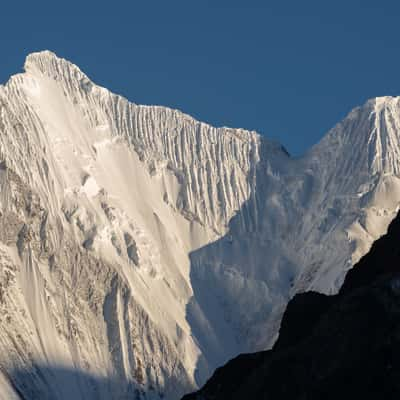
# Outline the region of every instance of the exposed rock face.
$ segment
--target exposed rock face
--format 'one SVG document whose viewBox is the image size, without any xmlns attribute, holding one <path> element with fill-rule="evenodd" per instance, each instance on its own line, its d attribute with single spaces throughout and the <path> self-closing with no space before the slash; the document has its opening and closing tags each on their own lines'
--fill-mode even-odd
<svg viewBox="0 0 400 400">
<path fill-rule="evenodd" d="M 79 68 L 48 51 L 27 56 L 24 73 L 13 76 L 0 90 L 0 305 L 0 391 L 31 399 L 83 399 L 144 397 L 173 399 L 203 383 L 217 366 L 239 353 L 269 347 L 274 341 L 287 300 L 298 291 L 313 289 L 328 293 L 337 292 L 349 267 L 367 251 L 372 242 L 383 233 L 396 213 L 400 198 L 399 169 L 400 104 L 398 98 L 377 98 L 354 110 L 303 158 L 293 160 L 280 145 L 244 129 L 214 128 L 180 112 L 162 107 L 136 105 L 94 84 Z"/>
<path fill-rule="evenodd" d="M 279 338 L 272 350 L 258 353 L 241 355 L 220 368 L 199 392 L 184 397 L 185 400 L 194 399 L 210 400 L 229 399 L 326 399 L 353 398 L 374 399 L 378 398 L 395 399 L 400 395 L 400 265 L 399 241 L 400 235 L 400 214 L 390 225 L 387 235 L 375 242 L 371 250 L 347 275 L 339 294 L 330 296 L 310 292 L 297 295 L 290 301 L 283 318 Z"/>
</svg>

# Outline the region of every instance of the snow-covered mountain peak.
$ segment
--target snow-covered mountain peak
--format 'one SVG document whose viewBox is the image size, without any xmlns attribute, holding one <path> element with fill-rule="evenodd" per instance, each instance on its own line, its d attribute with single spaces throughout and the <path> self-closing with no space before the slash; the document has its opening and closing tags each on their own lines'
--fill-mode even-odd
<svg viewBox="0 0 400 400">
<path fill-rule="evenodd" d="M 391 173 L 398 174 L 400 167 L 399 149 L 400 143 L 400 120 L 399 116 L 400 106 L 400 98 L 387 96 L 370 99 L 363 105 L 354 109 L 340 122 L 317 144 L 308 153 L 309 158 L 318 157 L 318 164 L 325 166 L 334 163 L 340 167 L 340 164 L 344 165 L 343 173 L 352 173 L 356 170 L 358 174 L 368 170 L 371 174 L 384 173 Z"/>
<path fill-rule="evenodd" d="M 26 58 L 24 65 L 24 70 L 28 73 L 37 74 L 37 73 L 45 75 L 55 80 L 60 80 L 64 78 L 80 80 L 83 79 L 89 80 L 87 76 L 80 70 L 80 68 L 71 62 L 63 58 L 59 57 L 54 53 L 48 50 L 43 50 L 45 51 L 36 52 L 29 54 Z"/>
<path fill-rule="evenodd" d="M 302 158 L 291 158 L 281 145 L 246 129 L 216 128 L 168 107 L 137 105 L 93 83 L 78 67 L 48 51 L 28 55 L 24 73 L 15 75 L 0 90 L 0 320 L 0 370 L 10 371 L 6 378 L 0 374 L 0 385 L 7 378 L 26 397 L 61 399 L 72 398 L 57 380 L 59 365 L 78 371 L 70 387 L 78 388 L 72 397 L 79 399 L 123 398 L 175 399 L 184 391 L 204 382 L 214 368 L 239 352 L 256 350 L 270 343 L 261 340 L 275 336 L 285 303 L 296 291 L 313 288 L 326 292 L 336 292 L 352 262 L 367 251 L 373 240 L 384 232 L 398 206 L 400 197 L 399 99 L 393 98 L 373 99 L 353 111 Z M 91 376 L 107 378 L 105 382 L 92 380 Z M 31 377 L 26 388 L 26 373 Z"/>
</svg>

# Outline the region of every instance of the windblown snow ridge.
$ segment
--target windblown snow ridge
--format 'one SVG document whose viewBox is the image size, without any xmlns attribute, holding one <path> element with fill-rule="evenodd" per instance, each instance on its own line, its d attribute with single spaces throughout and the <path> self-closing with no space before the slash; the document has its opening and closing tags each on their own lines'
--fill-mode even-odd
<svg viewBox="0 0 400 400">
<path fill-rule="evenodd" d="M 257 164 L 260 138 L 255 132 L 250 132 L 242 129 L 216 128 L 198 121 L 180 111 L 158 106 L 138 106 L 92 83 L 80 69 L 66 60 L 57 57 L 49 51 L 29 55 L 24 66 L 27 73 L 43 75 L 59 83 L 68 99 L 80 107 L 90 127 L 108 130 L 111 136 L 120 136 L 130 143 L 139 156 L 147 165 L 151 174 L 157 174 L 164 169 L 170 169 L 181 183 L 181 190 L 178 199 L 171 199 L 175 206 L 190 218 L 194 218 L 201 223 L 211 227 L 217 232 L 221 233 L 231 217 L 249 196 L 248 176 L 253 165 Z"/>
</svg>

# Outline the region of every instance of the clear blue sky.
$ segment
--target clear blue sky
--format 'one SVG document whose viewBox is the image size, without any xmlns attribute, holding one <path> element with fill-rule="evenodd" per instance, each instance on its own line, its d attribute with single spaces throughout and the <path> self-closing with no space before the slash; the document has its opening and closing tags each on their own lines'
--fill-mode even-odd
<svg viewBox="0 0 400 400">
<path fill-rule="evenodd" d="M 180 109 L 202 120 L 213 124 L 254 129 L 282 142 L 293 155 L 301 154 L 353 108 L 371 97 L 382 95 L 400 95 L 400 2 L 382 0 L 290 1 L 158 0 L 94 1 L 90 0 L 32 1 L 19 0 L 12 6 L 10 0 L 1 4 L 0 39 L 0 80 L 3 84 L 10 75 L 20 71 L 26 54 L 35 50 L 49 49 L 79 65 L 94 81 L 140 104 L 158 104 Z"/>
</svg>

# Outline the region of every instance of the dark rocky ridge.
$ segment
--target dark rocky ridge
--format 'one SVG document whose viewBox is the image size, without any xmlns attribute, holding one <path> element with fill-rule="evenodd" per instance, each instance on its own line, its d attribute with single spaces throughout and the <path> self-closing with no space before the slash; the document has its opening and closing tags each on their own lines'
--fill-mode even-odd
<svg viewBox="0 0 400 400">
<path fill-rule="evenodd" d="M 258 353 L 241 355 L 219 368 L 200 391 L 184 396 L 183 400 L 256 399 L 360 399 L 398 399 L 400 393 L 400 213 L 391 224 L 386 235 L 375 242 L 370 251 L 348 273 L 339 294 L 328 296 L 313 292 L 296 295 L 290 302 L 283 317 L 279 338 L 272 350 Z"/>
</svg>

